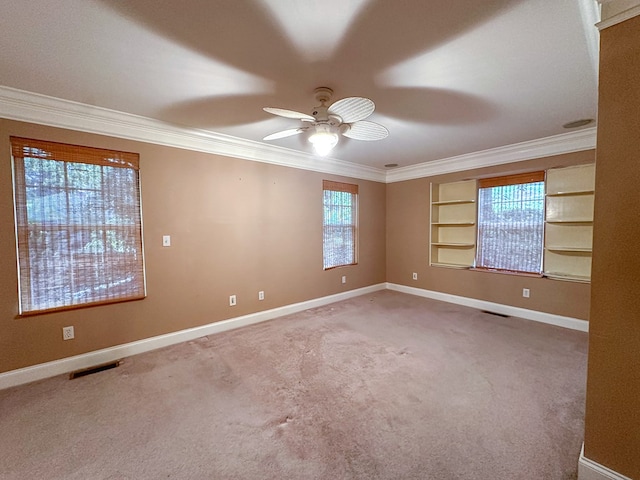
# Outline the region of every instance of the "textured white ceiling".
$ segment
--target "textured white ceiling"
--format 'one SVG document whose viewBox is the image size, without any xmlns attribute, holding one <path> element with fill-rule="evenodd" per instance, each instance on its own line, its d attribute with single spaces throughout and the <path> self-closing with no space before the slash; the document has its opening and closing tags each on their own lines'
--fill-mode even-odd
<svg viewBox="0 0 640 480">
<path fill-rule="evenodd" d="M 595 30 L 584 8 L 592 0 L 451 0 L 444 2 L 421 0 L 192 0 L 188 1 L 123 0 L 3 0 L 0 18 L 0 85 L 257 141 L 275 131 L 297 127 L 299 122 L 263 113 L 262 106 L 275 106 L 309 113 L 315 104 L 313 89 L 323 85 L 334 89 L 334 100 L 348 96 L 364 96 L 375 100 L 377 108 L 370 119 L 389 128 L 389 138 L 374 143 L 342 138 L 331 156 L 338 159 L 379 168 L 391 162 L 406 166 L 565 133 L 562 124 L 576 119 L 596 117 L 597 88 Z M 311 147 L 303 135 L 271 142 L 275 145 L 311 153 Z"/>
</svg>

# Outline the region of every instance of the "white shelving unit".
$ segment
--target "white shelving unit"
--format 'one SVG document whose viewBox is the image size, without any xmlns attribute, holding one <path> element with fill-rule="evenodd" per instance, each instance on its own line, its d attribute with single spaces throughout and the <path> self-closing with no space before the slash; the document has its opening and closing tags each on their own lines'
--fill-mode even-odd
<svg viewBox="0 0 640 480">
<path fill-rule="evenodd" d="M 595 164 L 589 164 L 548 170 L 546 180 L 546 220 L 544 266 L 544 275 L 550 278 L 588 282 L 590 281 L 593 229 L 593 216 L 595 181 Z"/>
<path fill-rule="evenodd" d="M 475 180 L 438 184 L 431 184 L 431 195 L 430 254 L 430 265 L 453 268 L 467 268 L 473 266 L 475 258 L 476 246 L 476 204 L 477 192 Z"/>
</svg>

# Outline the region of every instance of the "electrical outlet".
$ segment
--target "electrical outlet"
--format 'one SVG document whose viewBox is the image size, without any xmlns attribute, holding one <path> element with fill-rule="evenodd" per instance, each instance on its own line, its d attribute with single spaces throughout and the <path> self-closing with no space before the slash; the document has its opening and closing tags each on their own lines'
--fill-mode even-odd
<svg viewBox="0 0 640 480">
<path fill-rule="evenodd" d="M 259 291 L 258 294 L 258 300 L 260 301 L 264 300 L 265 297 L 264 292 L 265 291 Z"/>
<path fill-rule="evenodd" d="M 341 281 L 342 284 L 346 284 L 346 276 L 342 276 Z"/>
<path fill-rule="evenodd" d="M 530 296 L 530 290 L 527 288 L 523 288 L 522 292 L 522 296 L 525 298 L 529 298 Z"/>
<path fill-rule="evenodd" d="M 162 242 L 163 247 L 167 247 L 171 246 L 171 239 L 170 235 L 164 235 L 163 238 L 163 244 Z"/>
<path fill-rule="evenodd" d="M 62 327 L 63 333 L 63 340 L 69 340 L 74 339 L 74 327 L 72 326 Z"/>
<path fill-rule="evenodd" d="M 418 278 L 418 274 L 415 272 L 413 272 L 412 276 L 413 280 L 417 280 Z"/>
<path fill-rule="evenodd" d="M 229 305 L 232 306 L 236 306 L 236 295 L 231 295 L 229 298 Z"/>
</svg>

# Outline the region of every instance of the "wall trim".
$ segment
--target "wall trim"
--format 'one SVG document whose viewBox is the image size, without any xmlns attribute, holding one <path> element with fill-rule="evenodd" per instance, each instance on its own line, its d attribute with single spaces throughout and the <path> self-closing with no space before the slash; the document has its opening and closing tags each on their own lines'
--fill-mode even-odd
<svg viewBox="0 0 640 480">
<path fill-rule="evenodd" d="M 637 5 L 623 11 L 610 17 L 604 19 L 595 25 L 600 32 L 605 29 L 623 22 L 640 15 L 640 5 Z M 606 2 L 601 2 L 602 3 L 608 3 Z"/>
<path fill-rule="evenodd" d="M 0 374 L 0 390 L 67 373 L 80 369 L 87 368 L 176 344 L 202 337 L 270 320 L 294 313 L 386 289 L 386 283 L 374 285 L 284 306 L 212 323 L 205 325 L 165 334 L 57 360 L 6 372 Z"/>
<path fill-rule="evenodd" d="M 384 183 L 389 183 L 504 164 L 574 152 L 594 149 L 596 144 L 596 127 L 543 138 L 399 168 L 389 171 L 332 158 L 323 158 L 321 162 L 313 155 L 298 151 L 203 130 L 180 127 L 149 118 L 3 86 L 0 86 L 0 117 L 8 119 L 137 141 L 248 160 Z"/>
<path fill-rule="evenodd" d="M 330 158 L 323 158 L 321 162 L 313 155 L 294 150 L 203 130 L 181 127 L 149 118 L 21 90 L 0 85 L 0 114 L 2 118 L 103 135 L 242 159 L 325 173 L 335 174 L 360 179 L 385 182 L 386 170 Z"/>
<path fill-rule="evenodd" d="M 588 332 L 589 326 L 588 321 L 584 320 L 537 311 L 476 299 L 423 289 L 392 283 L 387 283 L 387 289 L 432 299 L 502 314 L 553 325 L 584 332 Z"/>
<path fill-rule="evenodd" d="M 578 480 L 633 480 L 591 460 L 584 456 L 584 445 L 583 443 L 578 464 Z"/>
<path fill-rule="evenodd" d="M 387 172 L 386 182 L 390 183 L 437 175 L 493 166 L 575 152 L 594 149 L 596 145 L 596 126 L 576 131 L 491 149 L 399 168 Z"/>
</svg>

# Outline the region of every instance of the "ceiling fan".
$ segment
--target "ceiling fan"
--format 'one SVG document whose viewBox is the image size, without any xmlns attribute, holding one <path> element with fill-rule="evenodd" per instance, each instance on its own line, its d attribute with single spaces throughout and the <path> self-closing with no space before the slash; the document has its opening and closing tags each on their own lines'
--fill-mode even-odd
<svg viewBox="0 0 640 480">
<path fill-rule="evenodd" d="M 346 97 L 327 106 L 333 93 L 332 89 L 325 87 L 315 88 L 315 98 L 321 104 L 313 108 L 311 115 L 281 108 L 266 107 L 262 110 L 272 114 L 288 118 L 297 119 L 308 124 L 297 128 L 293 128 L 267 135 L 263 140 L 272 140 L 300 134 L 306 132 L 310 132 L 309 140 L 313 145 L 317 155 L 326 156 L 337 143 L 340 135 L 357 140 L 371 141 L 385 139 L 390 132 L 383 126 L 373 122 L 363 120 L 372 114 L 375 108 L 374 102 L 368 98 L 360 97 Z"/>
</svg>

